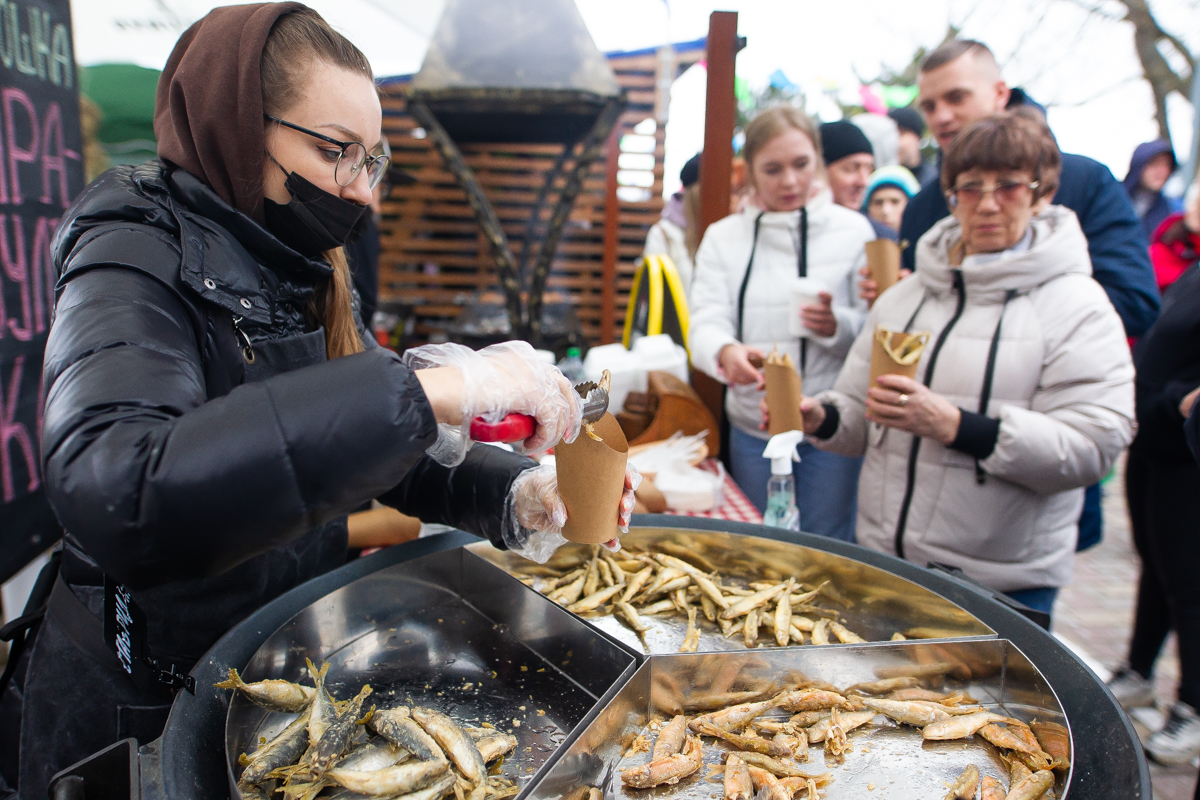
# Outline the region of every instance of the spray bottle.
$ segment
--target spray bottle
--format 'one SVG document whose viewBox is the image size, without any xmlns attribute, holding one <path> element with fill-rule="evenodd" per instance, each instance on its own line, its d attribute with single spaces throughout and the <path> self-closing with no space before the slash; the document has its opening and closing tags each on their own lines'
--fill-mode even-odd
<svg viewBox="0 0 1200 800">
<path fill-rule="evenodd" d="M 790 430 L 771 436 L 763 452 L 763 457 L 771 460 L 771 475 L 767 487 L 767 503 L 763 524 L 799 532 L 799 511 L 795 503 L 795 490 L 792 463 L 800 460 L 796 453 L 796 447 L 804 438 L 803 432 L 798 430 Z"/>
</svg>

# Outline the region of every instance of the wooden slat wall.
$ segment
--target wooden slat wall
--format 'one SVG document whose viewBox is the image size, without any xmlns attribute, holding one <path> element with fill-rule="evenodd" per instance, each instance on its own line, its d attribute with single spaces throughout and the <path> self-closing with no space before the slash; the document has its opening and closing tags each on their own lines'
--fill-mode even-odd
<svg viewBox="0 0 1200 800">
<path fill-rule="evenodd" d="M 416 175 L 417 184 L 394 188 L 384 203 L 381 229 L 380 298 L 414 305 L 418 343 L 453 319 L 479 290 L 501 298 L 493 264 L 465 196 L 427 141 L 411 137 L 416 125 L 405 112 L 404 85 L 391 84 L 383 91 L 384 125 L 395 162 Z M 593 165 L 572 212 L 548 282 L 547 299 L 566 299 L 574 303 L 589 344 L 600 342 L 603 239 L 606 165 L 604 156 Z M 525 228 L 544 177 L 562 148 L 557 145 L 462 145 L 464 156 L 487 193 L 519 258 Z M 649 202 L 620 202 L 614 335 L 619 339 L 636 259 L 640 256 L 648 229 L 661 215 L 665 126 L 658 126 L 653 185 Z M 636 125 L 654 114 L 658 59 L 654 53 L 609 58 L 621 86 L 626 90 L 629 104 L 618 124 L 618 134 L 628 133 Z M 704 55 L 701 51 L 678 55 L 676 63 L 689 63 Z M 546 219 L 556 196 L 553 192 L 542 216 Z"/>
</svg>

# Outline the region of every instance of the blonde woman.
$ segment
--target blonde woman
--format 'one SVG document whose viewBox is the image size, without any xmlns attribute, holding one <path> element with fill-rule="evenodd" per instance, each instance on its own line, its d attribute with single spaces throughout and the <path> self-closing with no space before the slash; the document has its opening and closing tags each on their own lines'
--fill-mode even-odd
<svg viewBox="0 0 1200 800">
<path fill-rule="evenodd" d="M 769 464 L 761 455 L 768 435 L 760 427 L 759 402 L 763 395 L 761 373 L 750 361 L 776 347 L 789 354 L 802 372 L 805 392 L 812 393 L 831 387 L 868 311 L 854 284 L 856 267 L 864 260 L 864 244 L 876 236 L 863 215 L 834 204 L 829 189 L 818 188 L 823 172 L 819 137 L 812 122 L 798 109 L 777 106 L 762 113 L 746 127 L 744 152 L 753 203 L 709 227 L 697 252 L 689 342 L 694 365 L 729 385 L 725 406 L 731 425 L 731 459 L 733 478 L 760 510 L 765 509 Z M 850 541 L 854 541 L 855 498 L 860 459 L 824 453 L 803 442 L 794 472 L 802 530 Z M 814 334 L 802 340 L 789 332 L 789 290 L 797 276 L 819 279 L 827 289 L 816 303 L 801 309 L 802 324 Z"/>
</svg>

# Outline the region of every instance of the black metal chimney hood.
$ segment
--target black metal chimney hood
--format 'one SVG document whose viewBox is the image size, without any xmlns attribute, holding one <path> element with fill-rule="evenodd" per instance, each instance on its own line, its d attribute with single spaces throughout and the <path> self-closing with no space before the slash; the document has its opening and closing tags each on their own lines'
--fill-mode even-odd
<svg viewBox="0 0 1200 800">
<path fill-rule="evenodd" d="M 489 244 L 504 294 L 512 335 L 541 343 L 542 303 L 546 281 L 565 223 L 590 166 L 598 158 L 625 105 L 624 95 L 605 56 L 596 47 L 573 0 L 448 0 L 424 62 L 409 88 L 408 111 L 424 130 L 465 193 Z M 564 149 L 545 179 L 527 223 L 520 261 L 515 257 L 497 215 L 458 148 L 459 143 L 561 143 Z M 557 177 L 567 177 L 544 227 L 540 218 Z M 535 249 L 537 253 L 526 291 L 525 276 Z"/>
</svg>

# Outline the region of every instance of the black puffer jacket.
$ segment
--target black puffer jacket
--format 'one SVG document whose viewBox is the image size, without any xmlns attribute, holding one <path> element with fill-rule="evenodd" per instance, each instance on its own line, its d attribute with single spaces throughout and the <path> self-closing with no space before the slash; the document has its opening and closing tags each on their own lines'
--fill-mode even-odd
<svg viewBox="0 0 1200 800">
<path fill-rule="evenodd" d="M 345 513 L 373 498 L 420 518 L 480 533 L 502 547 L 501 512 L 513 478 L 534 462 L 491 447 L 474 448 L 460 467 L 445 469 L 423 454 L 437 436 L 434 415 L 413 372 L 393 354 L 364 339 L 369 350 L 352 356 L 319 363 L 249 382 L 241 346 L 321 334 L 307 312 L 314 285 L 329 276 L 329 266 L 297 255 L 187 172 L 151 162 L 112 170 L 88 187 L 64 218 L 54 241 L 55 264 L 60 273 L 56 314 L 45 356 L 43 448 L 47 495 L 67 532 L 67 553 L 139 591 L 150 618 L 151 645 L 177 656 L 190 656 L 248 611 L 345 559 Z M 208 635 L 174 637 L 170 624 L 204 612 L 213 609 Z"/>
</svg>

